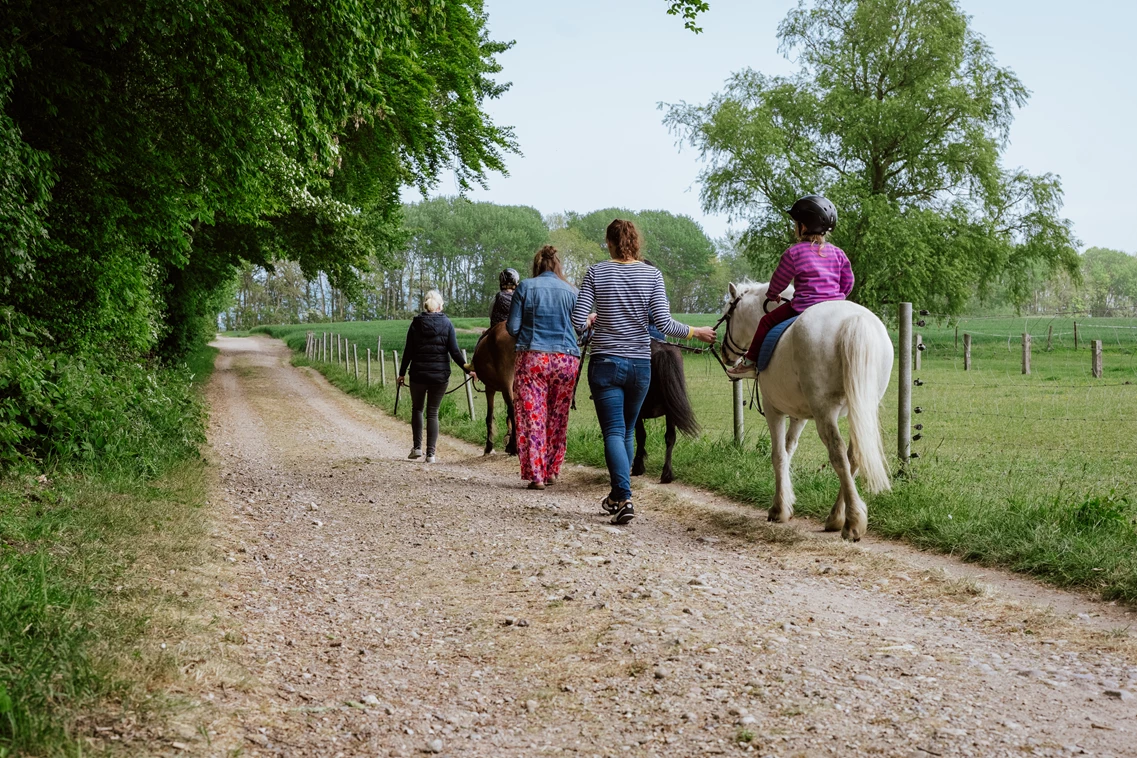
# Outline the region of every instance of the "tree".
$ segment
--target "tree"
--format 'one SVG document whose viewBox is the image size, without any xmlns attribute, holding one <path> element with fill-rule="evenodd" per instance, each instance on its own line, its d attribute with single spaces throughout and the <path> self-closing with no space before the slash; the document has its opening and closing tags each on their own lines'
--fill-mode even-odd
<svg viewBox="0 0 1137 758">
<path fill-rule="evenodd" d="M 695 147 L 706 164 L 700 176 L 703 208 L 749 222 L 742 242 L 759 270 L 771 271 L 792 233 L 785 211 L 799 195 L 818 193 L 830 197 L 840 209 L 840 221 L 831 239 L 850 255 L 858 281 L 852 298 L 873 307 L 904 300 L 956 314 L 971 297 L 1001 280 L 1019 303 L 1029 298 L 1029 273 L 1037 263 L 1076 275 L 1078 262 L 1069 221 L 1059 217 L 1062 194 L 1057 177 L 1003 169 L 999 160 L 1015 110 L 1026 102 L 1029 93 L 1011 70 L 997 66 L 992 52 L 954 0 L 818 0 L 808 7 L 804 1 L 778 27 L 784 53 L 795 55 L 801 71 L 791 77 L 770 77 L 749 69 L 735 74 L 708 105 L 667 105 L 665 121 L 682 140 Z"/>
<path fill-rule="evenodd" d="M 609 208 L 585 214 L 568 214 L 568 229 L 577 231 L 583 240 L 594 241 L 601 260 L 608 255 L 604 243 L 607 225 L 616 217 L 634 221 L 643 236 L 643 257 L 650 260 L 662 270 L 673 309 L 679 312 L 697 312 L 715 308 L 714 299 L 709 300 L 702 285 L 712 272 L 716 254 L 715 246 L 695 221 L 689 217 L 659 210 L 635 212 L 617 208 Z"/>
<path fill-rule="evenodd" d="M 1137 257 L 1118 250 L 1096 247 L 1087 249 L 1082 256 L 1081 267 L 1084 294 L 1092 314 L 1096 316 L 1112 316 L 1118 311 L 1132 312 L 1137 306 Z"/>
<path fill-rule="evenodd" d="M 403 311 L 418 311 L 423 294 L 430 289 L 438 289 L 447 301 L 447 311 L 454 315 L 486 315 L 499 288 L 498 274 L 505 268 L 513 267 L 526 276 L 535 252 L 546 241 L 549 231 L 537 209 L 525 206 L 507 206 L 454 197 L 433 199 L 406 206 L 405 211 L 409 240 L 398 269 L 391 272 L 403 281 L 398 291 Z"/>
<path fill-rule="evenodd" d="M 407 184 L 427 190 L 449 169 L 463 189 L 483 182 L 515 147 L 512 134 L 485 116 L 482 103 L 503 93 L 494 56 L 509 46 L 489 40 L 481 0 L 387 0 L 377 3 L 325 0 L 302 3 L 236 3 L 229 0 L 142 0 L 132 3 L 66 3 L 59 0 L 14 0 L 6 4 L 2 30 L 9 42 L 0 56 L 0 167 L 0 277 L 7 301 L 74 348 L 131 356 L 182 353 L 216 314 L 217 300 L 243 260 L 266 267 L 283 256 L 297 261 L 308 278 L 323 272 L 344 292 L 358 292 L 357 277 L 370 260 L 381 260 L 402 241 L 399 190 Z"/>
</svg>

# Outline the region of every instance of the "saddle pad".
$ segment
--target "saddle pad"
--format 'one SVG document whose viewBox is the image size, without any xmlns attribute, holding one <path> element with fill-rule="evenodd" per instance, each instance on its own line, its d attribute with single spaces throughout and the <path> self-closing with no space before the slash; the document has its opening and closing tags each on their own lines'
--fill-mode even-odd
<svg viewBox="0 0 1137 758">
<path fill-rule="evenodd" d="M 798 316 L 794 316 L 774 326 L 769 332 L 761 345 L 757 362 L 756 368 L 758 372 L 766 370 L 776 347 L 780 339 L 789 326 L 797 320 Z"/>
</svg>

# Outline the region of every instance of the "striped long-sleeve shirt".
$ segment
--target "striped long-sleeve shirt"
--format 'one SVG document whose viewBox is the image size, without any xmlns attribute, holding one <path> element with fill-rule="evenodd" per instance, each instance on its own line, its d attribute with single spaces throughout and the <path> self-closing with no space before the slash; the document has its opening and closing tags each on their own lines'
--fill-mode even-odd
<svg viewBox="0 0 1137 758">
<path fill-rule="evenodd" d="M 607 355 L 650 360 L 651 351 L 648 327 L 650 321 L 665 335 L 687 338 L 690 334 L 691 328 L 672 319 L 661 271 L 640 261 L 625 263 L 610 260 L 592 265 L 584 277 L 572 315 L 573 325 L 579 330 L 583 329 L 588 316 L 594 309 L 597 315 L 591 346 L 594 355 Z"/>
</svg>

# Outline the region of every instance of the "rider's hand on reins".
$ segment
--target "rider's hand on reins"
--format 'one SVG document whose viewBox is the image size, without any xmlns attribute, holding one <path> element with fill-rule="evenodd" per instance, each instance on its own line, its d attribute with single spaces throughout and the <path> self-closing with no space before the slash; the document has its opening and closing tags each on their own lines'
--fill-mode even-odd
<svg viewBox="0 0 1137 758">
<path fill-rule="evenodd" d="M 405 384 L 405 376 L 399 376 L 396 381 L 398 386 L 401 386 Z"/>
</svg>

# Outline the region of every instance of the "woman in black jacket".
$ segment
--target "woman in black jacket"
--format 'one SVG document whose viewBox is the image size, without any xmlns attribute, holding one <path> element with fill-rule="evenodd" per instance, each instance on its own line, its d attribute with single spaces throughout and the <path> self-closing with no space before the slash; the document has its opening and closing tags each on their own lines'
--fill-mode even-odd
<svg viewBox="0 0 1137 758">
<path fill-rule="evenodd" d="M 439 291 L 431 290 L 425 296 L 423 302 L 424 311 L 413 319 L 407 333 L 406 342 L 397 380 L 399 385 L 404 384 L 409 366 L 412 409 L 413 448 L 408 458 L 415 459 L 422 457 L 423 410 L 425 405 L 428 419 L 427 429 L 426 463 L 436 463 L 436 446 L 439 430 L 438 411 L 447 389 L 451 371 L 448 358 L 456 363 L 472 377 L 477 378 L 464 364 L 457 342 L 455 329 L 451 321 L 442 313 L 443 299 Z"/>
</svg>

